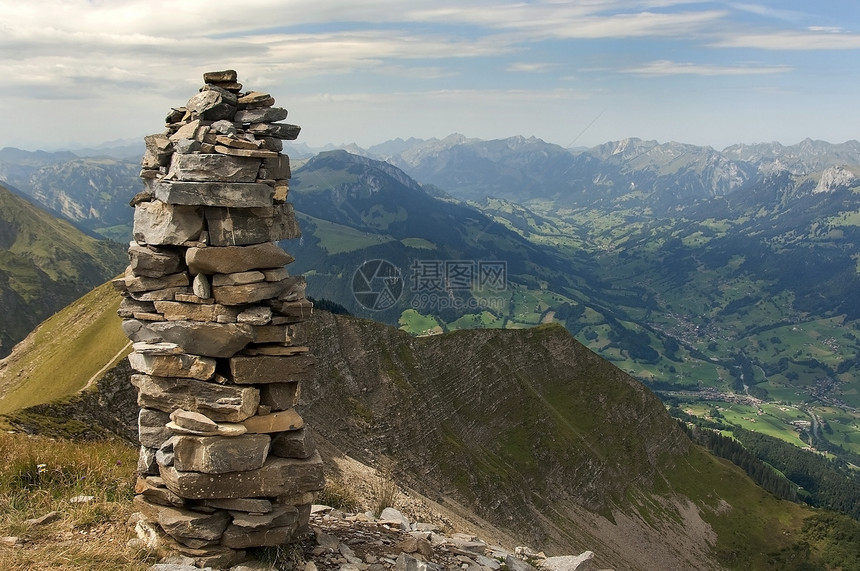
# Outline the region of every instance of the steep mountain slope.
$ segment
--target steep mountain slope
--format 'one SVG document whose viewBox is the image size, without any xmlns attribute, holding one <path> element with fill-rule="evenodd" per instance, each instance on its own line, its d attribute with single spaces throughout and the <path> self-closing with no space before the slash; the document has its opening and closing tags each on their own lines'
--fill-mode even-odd
<svg viewBox="0 0 860 571">
<path fill-rule="evenodd" d="M 318 365 L 314 378 L 304 384 L 300 411 L 309 424 L 339 450 L 370 465 L 392 466 L 397 479 L 470 521 L 487 521 L 521 542 L 554 554 L 594 550 L 599 567 L 651 570 L 657 560 L 663 569 L 769 569 L 782 560 L 819 561 L 820 547 L 804 545 L 803 520 L 818 521 L 812 511 L 774 498 L 757 487 L 737 469 L 695 447 L 648 389 L 583 347 L 557 324 L 519 331 L 472 330 L 418 339 L 379 323 L 317 312 L 300 333 L 314 350 Z M 133 415 L 136 405 L 128 390 L 128 369 L 112 369 L 83 396 L 72 398 L 68 404 L 31 408 L 16 417 L 22 425 L 52 433 L 99 434 L 93 422 L 114 430 Z M 113 311 L 119 294 L 109 288 L 99 288 L 85 305 L 92 313 L 69 308 L 96 331 L 125 340 Z M 39 359 L 35 344 L 22 344 L 14 355 L 21 368 Z M 103 354 L 87 365 L 108 364 L 112 358 Z M 69 347 L 66 363 L 81 363 Z"/>
<path fill-rule="evenodd" d="M 436 198 L 398 169 L 388 164 L 340 151 L 319 154 L 294 172 L 290 197 L 297 210 L 302 213 L 303 237 L 301 243 L 284 245 L 296 255 L 295 271 L 309 272 L 308 279 L 317 296 L 333 299 L 354 311 L 367 311 L 353 294 L 355 272 L 367 260 L 384 260 L 397 269 L 401 280 L 395 302 L 386 307 L 377 307 L 374 318 L 396 324 L 404 311 L 411 308 L 432 315 L 442 315 L 445 322 L 457 320 L 466 308 L 479 309 L 483 303 L 501 317 L 509 314 L 507 298 L 516 285 L 533 287 L 539 280 L 557 290 L 569 281 L 563 276 L 577 260 L 563 258 L 547 248 L 535 245 L 475 209 L 458 202 Z M 479 269 L 490 264 L 503 268 L 500 282 L 481 289 Z M 464 271 L 458 276 L 445 272 L 443 261 L 458 261 Z M 491 307 L 482 296 L 499 302 L 502 307 Z M 440 273 L 429 275 L 431 269 Z"/>
<path fill-rule="evenodd" d="M 18 191 L 58 215 L 84 228 L 124 243 L 130 235 L 130 211 L 127 200 L 142 188 L 138 175 L 139 169 L 139 156 L 132 159 L 119 159 L 107 157 L 79 157 L 69 152 L 50 153 L 21 151 L 13 148 L 4 148 L 0 153 L 0 179 L 15 187 Z"/>
<path fill-rule="evenodd" d="M 67 222 L 57 219 L 0 186 L 0 313 L 4 316 L 0 326 L 0 356 L 5 356 L 14 344 L 22 339 L 40 322 L 87 291 L 120 272 L 126 263 L 124 248 L 118 244 L 97 240 L 82 233 Z"/>
</svg>

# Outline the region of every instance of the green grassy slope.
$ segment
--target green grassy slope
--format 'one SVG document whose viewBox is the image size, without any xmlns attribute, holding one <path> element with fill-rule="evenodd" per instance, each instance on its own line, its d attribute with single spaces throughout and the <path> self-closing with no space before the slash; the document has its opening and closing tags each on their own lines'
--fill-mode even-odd
<svg viewBox="0 0 860 571">
<path fill-rule="evenodd" d="M 82 389 L 98 378 L 105 368 L 112 366 L 130 351 L 129 343 L 122 332 L 116 313 L 121 298 L 109 283 L 101 285 L 40 324 L 10 356 L 0 362 L 0 415 L 62 398 Z"/>
<path fill-rule="evenodd" d="M 0 357 L 8 354 L 13 344 L 19 341 L 40 322 L 93 288 L 120 272 L 127 262 L 124 252 L 125 247 L 115 243 L 98 240 L 83 233 L 67 222 L 57 219 L 0 186 L 0 313 L 5 317 L 0 324 Z"/>
</svg>

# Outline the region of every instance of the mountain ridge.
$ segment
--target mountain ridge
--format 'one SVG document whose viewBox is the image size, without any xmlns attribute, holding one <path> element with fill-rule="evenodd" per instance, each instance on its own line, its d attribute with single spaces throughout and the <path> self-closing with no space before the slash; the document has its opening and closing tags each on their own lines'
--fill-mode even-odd
<svg viewBox="0 0 860 571">
<path fill-rule="evenodd" d="M 757 487 L 737 468 L 714 458 L 692 444 L 651 391 L 574 340 L 562 327 L 553 324 L 525 330 L 472 330 L 418 339 L 388 326 L 363 319 L 317 312 L 296 335 L 311 346 L 319 366 L 303 387 L 299 412 L 330 444 L 351 457 L 379 468 L 390 467 L 393 475 L 406 486 L 474 521 L 486 520 L 507 534 L 552 555 L 594 550 L 596 565 L 647 570 L 658 560 L 665 569 L 772 568 L 772 563 L 795 553 L 802 539 L 801 522 L 815 516 L 810 509 L 774 498 Z M 41 429 L 99 433 L 73 421 L 72 409 L 104 427 L 116 427 L 117 419 L 133 417 L 136 404 L 127 388 L 128 367 L 111 369 L 91 390 L 99 391 L 80 400 L 23 411 L 23 425 Z M 106 286 L 98 291 L 102 301 L 87 305 L 97 310 L 85 319 L 99 321 L 98 328 L 124 339 L 113 309 L 119 293 Z"/>
<path fill-rule="evenodd" d="M 3 324 L 0 328 L 0 356 L 5 356 L 16 342 L 21 340 L 39 323 L 90 289 L 119 273 L 124 265 L 124 257 L 121 246 L 87 236 L 65 221 L 54 217 L 0 185 L 0 311 L 4 316 Z"/>
</svg>

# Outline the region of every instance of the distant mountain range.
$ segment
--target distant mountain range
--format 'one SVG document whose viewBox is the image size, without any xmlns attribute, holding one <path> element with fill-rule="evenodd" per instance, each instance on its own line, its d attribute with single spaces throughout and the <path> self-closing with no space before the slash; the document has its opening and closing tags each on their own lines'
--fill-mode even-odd
<svg viewBox="0 0 860 571">
<path fill-rule="evenodd" d="M 296 161 L 290 194 L 303 226 L 303 239 L 284 245 L 298 257 L 291 271 L 307 274 L 310 296 L 334 301 L 351 311 L 420 334 L 475 327 L 513 328 L 560 321 L 578 340 L 670 398 L 785 402 L 801 407 L 796 414 L 824 414 L 838 430 L 830 443 L 860 454 L 860 432 L 852 428 L 860 403 L 860 302 L 855 294 L 860 285 L 860 142 L 833 144 L 808 140 L 788 147 L 777 144 L 738 145 L 719 151 L 707 147 L 629 139 L 586 149 L 567 149 L 524 136 L 487 142 L 454 135 L 441 140 L 394 140 L 371 148 L 329 151 Z M 118 159 L 82 159 L 66 154 L 22 153 L 7 149 L 0 153 L 0 171 L 17 182 L 18 191 L 75 221 L 82 228 L 127 240 L 132 211 L 126 204 L 137 187 L 136 164 Z M 784 438 L 802 444 L 787 421 Z M 746 422 L 754 413 L 738 414 L 737 422 Z M 802 434 L 808 444 L 816 437 Z"/>
</svg>

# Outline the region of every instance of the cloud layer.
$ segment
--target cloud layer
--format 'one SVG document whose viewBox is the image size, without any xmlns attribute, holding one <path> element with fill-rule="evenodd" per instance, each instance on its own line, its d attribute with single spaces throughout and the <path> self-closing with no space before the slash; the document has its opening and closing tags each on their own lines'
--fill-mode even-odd
<svg viewBox="0 0 860 571">
<path fill-rule="evenodd" d="M 840 125 L 794 136 L 779 122 L 755 124 L 730 119 L 760 105 L 793 113 L 801 130 L 816 125 L 801 114 L 816 92 L 800 86 L 828 74 L 841 75 L 847 92 L 858 83 L 857 71 L 843 67 L 860 49 L 856 8 L 845 6 L 848 14 L 803 12 L 800 2 L 729 3 L 692 0 L 604 0 L 509 2 L 474 0 L 421 2 L 369 1 L 246 0 L 241 3 L 149 0 L 0 0 L 0 108 L 9 123 L 0 146 L 42 145 L 41 140 L 89 143 L 139 135 L 156 130 L 167 106 L 178 104 L 198 87 L 204 70 L 234 68 L 247 86 L 268 90 L 308 122 L 312 144 L 355 140 L 368 145 L 391 136 L 442 136 L 468 125 L 478 137 L 532 134 L 560 143 L 608 107 L 611 111 L 591 126 L 590 140 L 637 135 L 717 144 L 785 136 L 843 137 L 859 125 Z M 722 113 L 728 117 L 707 133 L 684 124 L 698 115 L 713 118 Z M 850 102 L 822 89 L 823 103 L 850 106 Z M 672 103 L 682 91 L 684 104 Z"/>
</svg>

